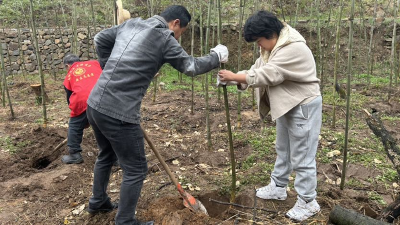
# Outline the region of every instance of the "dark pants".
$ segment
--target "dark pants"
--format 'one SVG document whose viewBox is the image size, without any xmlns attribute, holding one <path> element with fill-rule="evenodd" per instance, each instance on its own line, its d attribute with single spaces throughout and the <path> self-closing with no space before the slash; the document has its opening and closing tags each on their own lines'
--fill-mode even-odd
<svg viewBox="0 0 400 225">
<path fill-rule="evenodd" d="M 68 137 L 67 144 L 69 151 L 70 155 L 71 154 L 77 153 L 82 151 L 81 146 L 82 139 L 83 135 L 83 131 L 85 127 L 88 123 L 86 112 L 83 112 L 82 114 L 76 117 L 71 117 L 69 120 Z"/>
<path fill-rule="evenodd" d="M 98 208 L 109 199 L 106 191 L 112 167 L 117 158 L 123 171 L 123 177 L 120 190 L 120 197 L 118 207 L 118 212 L 115 219 L 115 224 L 120 225 L 131 225 L 135 224 L 135 211 L 136 207 L 147 171 L 147 163 L 145 155 L 143 134 L 141 129 L 140 124 L 132 124 L 121 121 L 102 114 L 88 106 L 87 111 L 87 115 L 94 132 L 100 152 L 96 161 L 94 170 L 93 195 L 89 200 L 89 208 Z"/>
</svg>

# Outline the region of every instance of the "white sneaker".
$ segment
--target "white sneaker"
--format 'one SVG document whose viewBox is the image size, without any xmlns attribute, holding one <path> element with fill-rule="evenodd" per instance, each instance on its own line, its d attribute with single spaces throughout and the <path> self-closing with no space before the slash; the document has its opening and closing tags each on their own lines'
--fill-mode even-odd
<svg viewBox="0 0 400 225">
<path fill-rule="evenodd" d="M 307 219 L 312 216 L 316 214 L 320 211 L 320 207 L 316 200 L 310 201 L 312 202 L 307 203 L 302 199 L 299 196 L 298 199 L 294 207 L 287 212 L 286 216 L 293 220 L 300 222 Z"/>
<path fill-rule="evenodd" d="M 271 199 L 282 200 L 286 200 L 287 196 L 286 188 L 284 187 L 277 187 L 273 179 L 271 179 L 271 183 L 268 185 L 261 188 L 257 189 L 256 196 L 263 199 Z"/>
</svg>

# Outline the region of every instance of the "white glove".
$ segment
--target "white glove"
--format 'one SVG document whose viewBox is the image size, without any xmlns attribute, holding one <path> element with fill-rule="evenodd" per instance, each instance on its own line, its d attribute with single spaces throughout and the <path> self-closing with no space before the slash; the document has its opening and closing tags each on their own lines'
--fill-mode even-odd
<svg viewBox="0 0 400 225">
<path fill-rule="evenodd" d="M 221 87 L 225 85 L 226 86 L 231 86 L 236 85 L 239 83 L 235 81 L 220 81 L 220 78 L 217 74 L 217 87 Z"/>
<path fill-rule="evenodd" d="M 210 52 L 214 52 L 217 53 L 217 54 L 219 58 L 220 63 L 227 63 L 228 61 L 228 57 L 229 53 L 227 47 L 221 44 L 218 44 L 218 45 L 211 49 Z"/>
</svg>

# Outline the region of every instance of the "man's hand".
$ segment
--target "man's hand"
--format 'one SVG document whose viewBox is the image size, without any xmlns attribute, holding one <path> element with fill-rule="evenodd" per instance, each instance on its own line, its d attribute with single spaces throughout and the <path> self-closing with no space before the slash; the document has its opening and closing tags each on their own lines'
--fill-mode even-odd
<svg viewBox="0 0 400 225">
<path fill-rule="evenodd" d="M 219 58 L 220 63 L 227 63 L 228 61 L 229 52 L 226 46 L 222 45 L 223 44 L 218 44 L 218 45 L 211 49 L 210 52 L 214 52 L 217 53 L 217 54 Z"/>
</svg>

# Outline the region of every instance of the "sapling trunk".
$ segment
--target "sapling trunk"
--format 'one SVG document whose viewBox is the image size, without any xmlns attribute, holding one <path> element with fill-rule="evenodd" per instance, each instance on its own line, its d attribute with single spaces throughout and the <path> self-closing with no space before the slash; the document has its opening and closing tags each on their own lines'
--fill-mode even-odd
<svg viewBox="0 0 400 225">
<path fill-rule="evenodd" d="M 43 123 L 43 127 L 47 127 L 47 117 L 46 106 L 45 89 L 44 85 L 45 85 L 44 81 L 44 77 L 42 69 L 42 64 L 41 57 L 38 45 L 38 42 L 35 22 L 34 17 L 33 4 L 33 0 L 30 0 L 30 12 L 32 27 L 34 44 L 38 66 L 39 74 L 41 82 L 41 97 L 42 109 Z"/>
<path fill-rule="evenodd" d="M 368 56 L 367 60 L 368 66 L 368 72 L 367 70 L 368 75 L 367 80 L 368 86 L 369 86 L 371 82 L 371 78 L 373 69 L 373 57 L 372 53 L 373 47 L 373 34 L 374 30 L 375 22 L 377 15 L 377 0 L 375 0 L 374 7 L 374 13 L 371 26 L 370 35 L 370 39 L 368 51 Z"/>
<path fill-rule="evenodd" d="M 223 25 L 222 24 L 220 21 L 221 17 L 220 19 L 220 0 L 216 0 L 214 11 L 215 10 L 214 16 L 217 17 L 218 22 L 217 31 L 217 39 L 219 44 L 221 39 L 220 35 L 222 35 L 222 26 L 221 28 L 219 27 Z M 221 102 L 221 96 L 220 87 L 217 87 L 217 94 L 218 102 Z M 215 37 L 215 34 L 214 35 Z"/>
<path fill-rule="evenodd" d="M 199 22 L 200 38 L 200 56 L 203 56 L 204 45 L 203 40 L 203 17 L 202 4 L 200 1 L 199 6 L 199 12 L 200 10 L 199 17 Z M 207 74 L 204 76 L 202 76 L 202 89 L 204 92 L 205 88 L 205 78 L 207 75 Z"/>
<path fill-rule="evenodd" d="M 394 6 L 393 13 L 393 33 L 392 37 L 391 56 L 391 64 L 390 75 L 389 84 L 388 97 L 388 101 L 390 100 L 392 92 L 393 75 L 394 73 L 396 61 L 395 63 L 395 58 L 396 50 L 395 52 L 396 42 L 396 30 L 397 24 L 396 20 L 398 11 L 398 1 L 397 1 Z"/>
<path fill-rule="evenodd" d="M 183 77 L 182 73 L 178 71 L 178 75 L 180 83 L 181 85 L 183 82 Z M 181 46 L 182 42 L 182 35 L 179 39 L 179 43 Z"/>
<path fill-rule="evenodd" d="M 350 23 L 349 30 L 349 41 L 348 48 L 349 50 L 348 55 L 347 88 L 346 115 L 345 136 L 344 142 L 343 157 L 343 161 L 341 179 L 340 189 L 342 190 L 344 189 L 347 167 L 347 160 L 348 142 L 349 130 L 350 108 L 350 99 L 351 95 L 350 90 L 352 74 L 352 64 L 353 32 L 354 14 L 354 10 L 355 0 L 352 0 L 351 5 L 351 10 L 349 19 Z"/>
<path fill-rule="evenodd" d="M 194 76 L 192 76 L 191 79 L 191 115 L 195 114 L 194 113 Z M 194 58 L 194 33 L 195 23 L 193 20 L 191 23 L 192 27 L 191 25 L 191 54 Z M 192 16 L 194 19 L 195 15 L 195 8 L 196 6 L 193 0 L 192 5 L 193 3 L 192 10 Z"/>
<path fill-rule="evenodd" d="M 114 26 L 117 25 L 118 25 L 118 21 L 117 10 L 118 12 L 116 1 L 114 0 L 113 3 L 114 3 L 113 6 L 113 20 Z"/>
<path fill-rule="evenodd" d="M 17 22 L 18 24 L 18 47 L 20 52 L 19 57 L 20 55 L 21 67 L 23 78 L 25 81 L 26 79 L 26 75 L 25 60 L 23 54 L 21 43 L 21 37 L 20 26 L 19 22 Z"/>
<path fill-rule="evenodd" d="M 321 62 L 320 60 L 321 68 L 320 74 L 321 79 L 324 78 L 325 73 L 324 75 L 325 69 L 324 71 L 326 60 L 326 47 L 324 46 L 332 46 L 331 44 L 332 38 L 330 26 L 332 10 L 332 7 L 329 7 L 330 6 L 330 2 L 328 2 L 328 7 L 330 9 L 327 23 L 326 27 L 326 31 L 324 40 L 322 44 L 321 51 Z M 321 88 L 321 92 L 323 92 L 323 85 Z M 322 81 L 321 82 L 322 84 Z"/>
<path fill-rule="evenodd" d="M 5 67 L 4 61 L 2 48 L 0 42 L 0 57 L 1 69 L 3 80 L 3 89 L 2 91 L 4 92 L 3 95 L 3 107 L 5 107 L 5 99 L 4 93 L 8 94 L 7 95 L 7 97 L 10 109 L 11 117 L 11 119 L 13 119 L 15 118 L 13 109 L 11 99 L 9 93 L 8 86 L 6 78 Z"/>
<path fill-rule="evenodd" d="M 254 42 L 253 45 L 253 63 L 255 62 L 258 57 L 259 48 L 256 42 Z M 255 111 L 256 109 L 255 92 L 254 88 L 252 86 L 251 90 L 252 96 L 252 110 Z M 253 13 L 257 12 L 258 10 L 259 3 L 258 0 L 254 0 L 254 11 Z"/>
<path fill-rule="evenodd" d="M 237 70 L 240 71 L 241 69 L 241 61 L 242 55 L 241 57 L 242 38 L 242 24 L 244 11 L 244 7 L 245 5 L 244 0 L 240 0 L 240 4 L 239 21 L 239 28 L 238 47 L 238 66 Z M 238 99 L 237 108 L 237 127 L 241 128 L 241 119 L 242 121 L 241 114 L 241 92 L 238 91 L 237 94 Z"/>
<path fill-rule="evenodd" d="M 78 46 L 77 35 L 77 13 L 76 4 L 76 0 L 73 0 L 72 5 L 73 3 L 73 19 L 72 17 L 73 25 L 72 24 L 73 33 L 72 52 L 76 55 L 78 55 L 78 49 L 77 44 Z"/>
<path fill-rule="evenodd" d="M 229 107 L 227 89 L 226 85 L 222 85 L 223 90 L 224 100 L 226 115 L 227 124 L 230 154 L 231 168 L 232 174 L 231 193 L 230 202 L 234 202 L 236 194 L 236 165 L 234 151 L 233 147 L 233 143 L 231 127 L 230 118 Z M 217 0 L 218 14 L 218 43 L 221 44 L 222 42 L 222 38 L 221 7 L 220 0 Z M 224 64 L 221 64 L 221 69 L 224 69 Z"/>
<path fill-rule="evenodd" d="M 208 77 L 209 79 L 209 74 L 208 72 L 205 76 L 205 91 L 206 111 L 206 119 L 207 139 L 207 145 L 209 150 L 211 150 L 212 144 L 211 138 L 210 123 L 210 118 L 209 113 L 210 115 L 209 104 L 209 82 Z M 211 10 L 211 6 L 212 0 L 209 0 L 208 4 L 207 19 L 206 31 L 205 48 L 205 52 L 209 52 L 209 48 L 210 30 Z"/>
<path fill-rule="evenodd" d="M 2 80 L 2 87 L 1 91 L 2 99 L 2 103 L 3 107 L 7 106 L 5 104 L 6 101 L 5 96 L 5 92 L 7 88 L 7 83 L 6 79 L 5 66 L 3 55 L 3 51 L 2 44 L 0 41 L 0 61 Z"/>
<path fill-rule="evenodd" d="M 92 0 L 90 0 L 91 11 L 92 19 L 92 25 L 94 29 L 94 34 L 96 34 L 96 21 L 95 17 L 93 4 Z M 92 43 L 93 53 L 94 58 L 97 58 L 96 50 L 95 49 L 95 45 L 93 44 Z"/>
<path fill-rule="evenodd" d="M 319 11 L 320 5 L 320 0 L 315 0 L 316 9 L 317 13 L 317 41 L 318 39 L 317 48 L 317 55 L 318 53 L 317 60 L 317 73 L 321 80 L 321 91 L 323 90 L 324 84 L 324 80 L 322 76 L 321 75 L 321 54 L 321 37 L 320 20 L 320 15 Z"/>
<path fill-rule="evenodd" d="M 299 4 L 299 0 L 296 0 L 296 7 L 295 18 L 293 26 L 294 27 L 298 26 L 297 25 L 298 19 L 298 12 Z"/>
<path fill-rule="evenodd" d="M 333 87 L 337 82 L 337 72 L 339 60 L 339 50 L 340 44 L 339 46 L 340 34 L 341 21 L 343 9 L 343 0 L 340 1 L 340 2 L 338 18 L 337 19 L 336 30 L 335 49 L 335 55 L 334 72 L 334 76 Z M 335 88 L 333 88 L 333 93 L 332 93 L 334 97 L 332 113 L 332 127 L 334 128 L 336 125 L 336 96 Z"/>
</svg>

